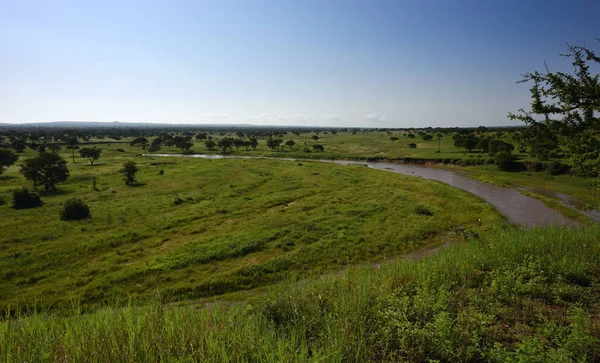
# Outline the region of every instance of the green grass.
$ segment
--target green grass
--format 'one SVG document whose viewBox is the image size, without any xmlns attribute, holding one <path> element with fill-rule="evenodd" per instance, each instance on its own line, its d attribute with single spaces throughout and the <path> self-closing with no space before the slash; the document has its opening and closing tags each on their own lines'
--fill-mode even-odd
<svg viewBox="0 0 600 363">
<path fill-rule="evenodd" d="M 473 167 L 460 168 L 470 177 L 488 183 L 504 187 L 518 187 L 522 186 L 564 194 L 575 197 L 586 205 L 600 208 L 600 191 L 593 184 L 593 178 L 585 178 L 568 175 L 561 175 L 553 176 L 543 172 L 503 172 L 499 171 L 492 166 L 479 166 Z"/>
<path fill-rule="evenodd" d="M 269 294 L 232 307 L 216 305 L 205 308 L 166 306 L 155 300 L 147 306 L 130 305 L 115 309 L 110 307 L 85 315 L 74 305 L 69 317 L 48 313 L 0 321 L 0 355 L 6 361 L 88 361 L 92 362 L 167 361 L 237 362 L 242 361 L 276 362 L 291 361 L 363 362 L 367 361 L 514 362 L 590 362 L 600 360 L 600 226 L 581 228 L 549 228 L 529 230 L 502 230 L 482 238 L 455 244 L 415 263 L 403 261 L 395 262 L 380 268 L 353 268 L 340 275 L 332 275 L 302 283 L 288 283 L 272 289 Z"/>
<path fill-rule="evenodd" d="M 69 162 L 71 177 L 54 193 L 42 195 L 43 207 L 16 211 L 8 203 L 0 207 L 0 310 L 66 310 L 74 300 L 87 310 L 120 296 L 142 301 L 159 289 L 164 302 L 206 297 L 261 287 L 289 278 L 303 278 L 367 261 L 382 261 L 430 244 L 442 243 L 449 230 L 461 225 L 484 234 L 503 225 L 502 218 L 493 208 L 469 194 L 439 183 L 370 169 L 363 166 L 344 166 L 319 163 L 264 160 L 233 160 L 171 159 L 136 156 L 140 148 L 125 147 L 128 151 L 120 154 L 114 145 L 105 147 L 99 162 L 92 167 L 79 158 L 76 164 Z M 91 219 L 79 221 L 60 221 L 59 216 L 63 203 L 70 198 L 78 198 L 90 206 Z M 11 167 L 0 179 L 0 195 L 9 201 L 11 189 L 29 185 L 18 173 L 18 167 Z M 136 160 L 140 168 L 138 186 L 126 186 L 117 170 L 127 160 Z M 433 212 L 432 216 L 418 215 L 415 210 L 419 205 Z M 91 189 L 94 176 L 97 180 L 97 190 Z M 482 226 L 475 224 L 481 218 Z"/>
</svg>

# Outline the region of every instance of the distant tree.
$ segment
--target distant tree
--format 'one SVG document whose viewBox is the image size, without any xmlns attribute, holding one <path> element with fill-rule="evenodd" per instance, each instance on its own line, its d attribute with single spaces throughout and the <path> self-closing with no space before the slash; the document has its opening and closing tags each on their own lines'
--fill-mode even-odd
<svg viewBox="0 0 600 363">
<path fill-rule="evenodd" d="M 252 143 L 248 140 L 244 140 L 243 143 L 244 148 L 245 146 L 246 151 L 249 151 L 250 147 L 252 147 Z"/>
<path fill-rule="evenodd" d="M 135 177 L 139 169 L 137 167 L 136 163 L 132 161 L 129 161 L 123 164 L 123 168 L 118 171 L 122 174 L 123 174 L 126 185 L 133 185 L 136 181 Z"/>
<path fill-rule="evenodd" d="M 408 132 L 407 137 L 411 138 L 415 138 L 415 135 L 411 133 L 409 133 Z"/>
<path fill-rule="evenodd" d="M 319 151 L 322 152 L 324 151 L 324 147 L 322 145 L 318 144 L 315 144 L 312 146 L 315 151 Z"/>
<path fill-rule="evenodd" d="M 392 142 L 400 140 L 398 139 L 400 138 L 393 136 L 395 137 L 390 137 L 390 139 Z"/>
<path fill-rule="evenodd" d="M 411 143 L 407 145 L 409 146 L 407 147 L 412 148 L 417 148 L 417 144 L 415 143 Z"/>
<path fill-rule="evenodd" d="M 130 142 L 130 146 L 141 145 L 143 150 L 144 155 L 146 152 L 146 147 L 147 147 L 149 143 L 147 139 L 146 138 L 142 136 L 143 137 L 138 137 L 133 140 Z"/>
<path fill-rule="evenodd" d="M 0 149 L 0 176 L 4 171 L 5 169 L 12 165 L 18 160 L 18 156 L 10 150 L 8 150 Z"/>
<path fill-rule="evenodd" d="M 423 133 L 422 138 L 425 141 L 429 141 L 433 140 L 433 135 L 428 134 L 424 134 Z"/>
<path fill-rule="evenodd" d="M 216 146 L 220 148 L 222 153 L 225 154 L 226 154 L 227 150 L 231 149 L 233 146 L 233 139 L 228 137 L 221 138 L 223 139 L 218 140 Z"/>
<path fill-rule="evenodd" d="M 290 149 L 296 144 L 293 140 L 289 140 L 285 142 L 285 145 L 289 147 Z"/>
<path fill-rule="evenodd" d="M 95 148 L 83 148 L 79 150 L 81 157 L 90 159 L 89 160 L 91 165 L 93 165 L 96 160 L 98 160 L 101 155 L 101 153 L 102 149 L 94 147 Z"/>
<path fill-rule="evenodd" d="M 240 149 L 239 148 L 244 146 L 244 140 L 243 140 L 239 138 L 233 140 L 233 145 L 236 149 L 236 151 Z"/>
<path fill-rule="evenodd" d="M 440 145 L 441 141 L 443 138 L 443 134 L 439 133 L 437 133 L 436 136 L 438 142 L 438 146 L 437 153 L 441 152 L 440 151 Z"/>
<path fill-rule="evenodd" d="M 187 136 L 177 136 L 172 140 L 174 145 L 182 151 L 185 152 L 189 151 L 192 146 L 193 148 L 193 142 L 191 141 L 191 137 Z"/>
<path fill-rule="evenodd" d="M 163 139 L 160 137 L 156 137 L 158 138 L 153 139 L 148 150 L 149 152 L 153 153 L 159 151 L 162 143 L 163 143 Z"/>
<path fill-rule="evenodd" d="M 319 136 L 315 135 L 314 134 L 311 138 L 315 141 L 318 141 L 319 140 Z"/>
<path fill-rule="evenodd" d="M 281 146 L 282 140 L 277 138 L 271 138 L 267 139 L 267 146 L 274 151 L 275 150 Z"/>
<path fill-rule="evenodd" d="M 214 150 L 217 145 L 213 140 L 207 140 L 205 143 L 205 147 L 209 150 Z"/>
<path fill-rule="evenodd" d="M 64 142 L 67 144 L 68 148 L 72 150 L 72 160 L 74 164 L 75 162 L 75 149 L 79 142 L 77 137 L 73 135 L 68 135 L 64 138 Z"/>
<path fill-rule="evenodd" d="M 480 139 L 475 136 L 475 135 L 471 133 L 472 134 L 455 134 L 453 137 L 454 142 L 454 146 L 460 148 L 466 148 L 469 152 L 473 152 L 471 151 L 476 148 L 480 141 Z"/>
<path fill-rule="evenodd" d="M 254 137 L 250 138 L 249 140 L 251 144 L 252 149 L 255 150 L 258 145 L 259 144 L 257 139 Z"/>
<path fill-rule="evenodd" d="M 27 179 L 33 182 L 34 189 L 38 192 L 38 186 L 40 185 L 44 186 L 45 190 L 54 190 L 57 183 L 66 181 L 69 175 L 69 171 L 67 167 L 66 161 L 56 154 L 42 153 L 39 156 L 28 159 L 21 165 L 20 172 Z"/>
<path fill-rule="evenodd" d="M 200 133 L 195 136 L 196 140 L 206 140 L 207 138 L 207 134 L 205 133 Z"/>
<path fill-rule="evenodd" d="M 55 143 L 51 143 L 47 144 L 47 149 L 51 150 L 53 154 L 57 152 L 61 149 L 60 145 L 59 145 Z"/>
<path fill-rule="evenodd" d="M 16 151 L 19 153 L 23 152 L 25 149 L 27 145 L 26 142 L 22 141 L 23 140 L 16 139 L 11 143 L 11 147 Z"/>
</svg>

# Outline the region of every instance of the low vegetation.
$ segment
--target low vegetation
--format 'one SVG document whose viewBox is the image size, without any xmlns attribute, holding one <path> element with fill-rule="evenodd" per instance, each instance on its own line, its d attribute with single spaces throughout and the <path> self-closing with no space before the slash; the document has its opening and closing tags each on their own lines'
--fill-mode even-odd
<svg viewBox="0 0 600 363">
<path fill-rule="evenodd" d="M 468 239 L 417 262 L 401 261 L 375 268 L 370 267 L 352 268 L 342 274 L 330 275 L 304 283 L 285 284 L 250 301 L 232 305 L 210 304 L 200 309 L 193 305 L 165 305 L 155 299 L 143 306 L 132 304 L 114 310 L 109 304 L 96 312 L 83 314 L 76 301 L 67 316 L 43 312 L 27 317 L 6 318 L 0 324 L 0 354 L 6 361 L 196 361 L 211 362 L 234 361 L 381 361 L 544 362 L 597 361 L 600 357 L 600 269 L 600 227 L 593 226 L 579 229 L 551 228 L 528 230 L 503 230 L 479 239 Z"/>
</svg>

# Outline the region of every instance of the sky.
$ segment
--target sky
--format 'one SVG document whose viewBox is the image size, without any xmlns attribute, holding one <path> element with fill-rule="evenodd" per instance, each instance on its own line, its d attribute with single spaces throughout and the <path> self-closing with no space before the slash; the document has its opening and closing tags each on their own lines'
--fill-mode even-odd
<svg viewBox="0 0 600 363">
<path fill-rule="evenodd" d="M 551 70 L 569 70 L 568 63 L 560 55 L 569 43 L 600 48 L 599 0 L 360 0 L 273 0 L 269 1 L 135 0 L 70 1 L 56 0 L 0 0 L 0 122 L 16 123 L 54 121 L 107 121 L 364 127 L 431 127 L 515 125 L 506 115 L 528 105 L 529 86 L 515 83 L 525 71 L 542 70 L 546 61 Z"/>
</svg>

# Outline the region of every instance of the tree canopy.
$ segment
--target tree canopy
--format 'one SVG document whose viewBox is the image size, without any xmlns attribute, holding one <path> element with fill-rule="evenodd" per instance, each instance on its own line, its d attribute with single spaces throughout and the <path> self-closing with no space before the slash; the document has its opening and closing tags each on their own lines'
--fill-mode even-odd
<svg viewBox="0 0 600 363">
<path fill-rule="evenodd" d="M 69 175 L 69 171 L 65 160 L 61 158 L 58 154 L 46 153 L 39 153 L 39 156 L 27 159 L 21 166 L 20 172 L 25 176 L 25 178 L 33 182 L 33 185 L 36 191 L 40 185 L 44 186 L 45 190 L 54 190 L 57 183 L 66 181 Z"/>
</svg>

